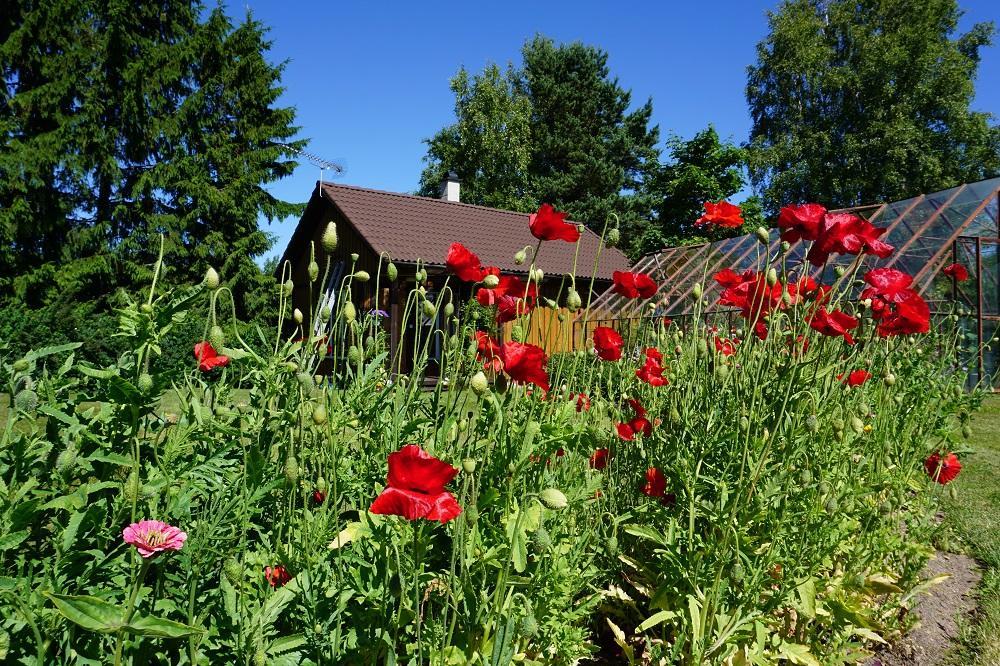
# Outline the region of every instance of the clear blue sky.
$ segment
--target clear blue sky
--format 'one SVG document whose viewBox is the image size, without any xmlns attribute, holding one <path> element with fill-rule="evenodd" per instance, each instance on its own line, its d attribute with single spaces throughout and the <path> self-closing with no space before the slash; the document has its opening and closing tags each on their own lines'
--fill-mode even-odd
<svg viewBox="0 0 1000 666">
<path fill-rule="evenodd" d="M 460 65 L 477 72 L 488 62 L 517 62 L 524 40 L 539 32 L 558 41 L 581 40 L 607 50 L 611 70 L 639 103 L 651 96 L 662 137 L 675 133 L 687 137 L 712 122 L 722 136 L 743 142 L 750 128 L 744 93 L 746 67 L 755 61 L 755 45 L 766 33 L 766 14 L 779 0 L 735 0 L 688 2 L 480 2 L 461 0 L 416 3 L 271 0 L 226 1 L 231 15 L 240 20 L 247 7 L 271 29 L 272 61 L 287 61 L 282 102 L 297 108 L 302 137 L 309 139 L 308 151 L 343 163 L 347 172 L 337 182 L 409 193 L 416 188 L 425 152 L 423 140 L 453 120 L 453 98 L 447 84 Z M 1000 114 L 1000 45 L 983 53 L 975 108 Z M 305 201 L 319 175 L 316 168 L 303 163 L 292 176 L 271 186 L 274 193 L 287 201 Z M 959 0 L 966 11 L 962 26 L 989 19 L 1000 23 L 999 0 Z M 297 221 L 291 219 L 265 226 L 279 237 L 272 253 L 280 254 Z"/>
</svg>

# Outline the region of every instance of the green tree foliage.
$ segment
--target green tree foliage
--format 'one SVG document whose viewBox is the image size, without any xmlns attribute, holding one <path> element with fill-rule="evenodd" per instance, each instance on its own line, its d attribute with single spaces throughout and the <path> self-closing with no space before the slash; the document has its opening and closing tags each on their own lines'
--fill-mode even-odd
<svg viewBox="0 0 1000 666">
<path fill-rule="evenodd" d="M 469 203 L 511 210 L 528 210 L 534 202 L 528 193 L 528 169 L 531 157 L 530 130 L 530 100 L 516 89 L 517 75 L 511 67 L 505 72 L 492 63 L 482 73 L 471 77 L 463 67 L 452 80 L 451 88 L 455 96 L 456 123 L 444 128 L 428 141 L 427 165 L 421 177 L 419 193 L 423 196 L 438 196 L 440 186 L 449 170 L 455 172 L 462 180 L 462 200 Z"/>
<path fill-rule="evenodd" d="M 4 296 L 36 305 L 79 302 L 112 303 L 147 282 L 163 234 L 168 283 L 195 281 L 209 264 L 217 267 L 232 288 L 241 315 L 261 306 L 259 293 L 270 281 L 253 262 L 274 242 L 256 220 L 292 215 L 299 207 L 270 196 L 265 185 L 291 173 L 294 167 L 287 144 L 295 133 L 293 109 L 276 106 L 282 67 L 267 63 L 265 28 L 251 17 L 235 27 L 219 6 L 209 11 L 199 2 L 177 0 L 152 4 L 116 1 L 68 0 L 40 3 L 19 0 L 9 3 L 0 27 L 0 70 L 3 76 L 0 128 L 0 287 Z"/>
<path fill-rule="evenodd" d="M 523 45 L 523 67 L 502 72 L 493 64 L 471 80 L 463 68 L 453 80 L 452 88 L 456 96 L 456 123 L 445 128 L 428 140 L 427 166 L 422 175 L 419 193 L 435 197 L 444 174 L 453 170 L 463 179 L 463 201 L 504 208 L 531 210 L 544 200 L 599 229 L 613 212 L 628 221 L 650 218 L 653 201 L 643 187 L 658 167 L 658 128 L 649 126 L 653 107 L 650 101 L 629 112 L 632 94 L 611 77 L 605 51 L 579 43 L 559 45 L 540 35 Z"/>
<path fill-rule="evenodd" d="M 675 135 L 666 141 L 670 159 L 660 166 L 648 187 L 651 196 L 655 197 L 655 222 L 651 224 L 638 223 L 628 234 L 632 255 L 640 255 L 667 247 L 706 241 L 743 233 L 742 229 L 732 230 L 698 227 L 694 223 L 704 211 L 703 204 L 707 201 L 729 200 L 745 187 L 744 170 L 746 162 L 746 150 L 728 141 L 722 141 L 714 127 L 710 125 L 687 141 Z M 754 227 L 760 223 L 759 203 L 752 199 L 742 204 L 747 226 Z"/>
<path fill-rule="evenodd" d="M 770 33 L 758 46 L 758 62 L 748 69 L 747 97 L 752 115 L 752 180 L 765 194 L 767 209 L 772 212 L 783 203 L 814 200 L 833 207 L 896 199 L 986 177 L 1000 171 L 1000 131 L 989 114 L 970 110 L 981 49 L 991 43 L 995 26 L 980 23 L 963 35 L 955 36 L 960 12 L 956 0 L 787 0 L 769 17 Z"/>
</svg>

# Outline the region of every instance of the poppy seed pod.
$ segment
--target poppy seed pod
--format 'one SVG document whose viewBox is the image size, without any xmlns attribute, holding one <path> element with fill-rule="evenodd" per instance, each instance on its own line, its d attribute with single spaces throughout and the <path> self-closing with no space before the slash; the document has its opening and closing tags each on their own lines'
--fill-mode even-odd
<svg viewBox="0 0 1000 666">
<path fill-rule="evenodd" d="M 703 291 L 701 283 L 697 282 L 692 286 L 692 296 L 694 300 L 701 300 L 703 293 Z"/>
<path fill-rule="evenodd" d="M 483 282 L 484 286 L 491 289 L 497 287 L 499 284 L 499 277 L 493 274 L 489 274 L 484 277 Z"/>
<path fill-rule="evenodd" d="M 612 229 L 608 230 L 605 241 L 605 245 L 608 247 L 616 247 L 620 241 L 620 231 L 618 227 L 613 227 Z"/>
<path fill-rule="evenodd" d="M 298 324 L 302 324 L 304 320 L 304 316 L 302 312 L 298 307 L 293 310 L 293 320 Z"/>
<path fill-rule="evenodd" d="M 389 262 L 386 268 L 386 273 L 389 281 L 393 282 L 397 279 L 398 275 L 398 270 L 394 263 Z"/>
<path fill-rule="evenodd" d="M 308 269 L 308 273 L 310 281 L 314 282 L 318 279 L 319 275 L 319 266 L 317 262 L 313 260 L 309 262 Z"/>
<path fill-rule="evenodd" d="M 758 227 L 755 232 L 757 238 L 760 243 L 764 244 L 768 244 L 770 240 L 769 233 L 767 229 L 763 227 Z"/>
<path fill-rule="evenodd" d="M 790 250 L 791 244 L 787 241 L 783 241 L 780 245 L 780 249 L 783 254 L 788 252 Z"/>
<path fill-rule="evenodd" d="M 218 350 L 224 347 L 226 341 L 223 329 L 219 325 L 214 325 L 210 328 L 208 338 L 210 343 L 214 348 Z"/>
<path fill-rule="evenodd" d="M 342 309 L 342 315 L 346 322 L 353 323 L 356 319 L 357 314 L 356 309 L 352 301 L 346 301 Z"/>
<path fill-rule="evenodd" d="M 220 277 L 216 270 L 212 267 L 209 267 L 206 272 L 204 278 L 204 282 L 205 286 L 212 290 L 217 289 L 220 285 Z"/>
<path fill-rule="evenodd" d="M 777 272 L 775 268 L 772 267 L 767 270 L 766 277 L 767 282 L 770 286 L 774 286 L 778 281 L 778 277 Z"/>
<path fill-rule="evenodd" d="M 582 307 L 582 300 L 580 294 L 574 289 L 570 289 L 567 295 L 566 302 L 566 306 L 569 310 L 574 312 L 578 310 Z"/>
<path fill-rule="evenodd" d="M 357 253 L 351 253 L 350 257 L 352 262 L 357 262 L 359 258 L 360 255 Z"/>
<path fill-rule="evenodd" d="M 485 394 L 489 389 L 489 381 L 483 371 L 478 371 L 470 378 L 470 386 L 475 394 L 480 396 Z"/>
<path fill-rule="evenodd" d="M 547 488 L 539 493 L 539 498 L 546 507 L 553 510 L 560 510 L 564 508 L 568 505 L 568 501 L 565 495 L 559 490 L 555 488 Z"/>
<path fill-rule="evenodd" d="M 321 238 L 321 246 L 325 252 L 330 253 L 334 252 L 336 250 L 338 243 L 338 236 L 335 223 L 331 221 L 327 223 Z"/>
<path fill-rule="evenodd" d="M 353 276 L 354 280 L 361 283 L 367 283 L 370 279 L 370 274 L 366 271 L 360 270 L 355 272 Z"/>
</svg>

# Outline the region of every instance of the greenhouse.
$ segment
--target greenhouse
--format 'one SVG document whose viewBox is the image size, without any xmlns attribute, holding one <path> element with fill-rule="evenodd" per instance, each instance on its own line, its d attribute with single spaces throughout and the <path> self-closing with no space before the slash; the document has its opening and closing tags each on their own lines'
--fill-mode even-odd
<svg viewBox="0 0 1000 666">
<path fill-rule="evenodd" d="M 1000 350 L 989 342 L 1000 333 L 1000 271 L 998 265 L 998 203 L 1000 199 L 1000 178 L 993 178 L 903 200 L 844 209 L 836 212 L 852 212 L 887 230 L 881 238 L 897 249 L 887 260 L 866 255 L 862 269 L 878 266 L 894 267 L 915 277 L 913 287 L 925 298 L 934 315 L 960 314 L 968 343 L 971 381 L 995 377 L 1000 359 Z M 765 249 L 756 235 L 752 234 L 701 244 L 669 248 L 643 256 L 632 270 L 649 274 L 660 287 L 652 301 L 626 299 L 608 290 L 592 303 L 588 326 L 602 325 L 620 328 L 648 319 L 666 317 L 679 321 L 691 316 L 696 301 L 690 297 L 697 283 L 705 286 L 705 317 L 726 316 L 730 311 L 718 305 L 719 289 L 710 276 L 728 266 L 738 273 L 756 266 Z M 786 252 L 786 269 L 797 269 L 805 260 L 808 243 L 796 242 Z M 838 264 L 846 265 L 855 259 L 849 255 L 835 255 L 825 267 L 811 269 L 813 278 L 820 280 Z M 969 279 L 961 283 L 941 273 L 942 267 L 958 262 L 968 270 Z M 779 229 L 772 229 L 767 250 L 772 257 L 780 250 Z M 576 335 L 583 335 L 579 322 Z"/>
</svg>

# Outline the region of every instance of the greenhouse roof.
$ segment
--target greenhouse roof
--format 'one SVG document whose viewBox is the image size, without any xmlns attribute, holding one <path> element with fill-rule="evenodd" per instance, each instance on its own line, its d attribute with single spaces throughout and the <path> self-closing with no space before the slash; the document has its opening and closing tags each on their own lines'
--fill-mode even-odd
<svg viewBox="0 0 1000 666">
<path fill-rule="evenodd" d="M 975 237 L 990 238 L 993 242 L 982 246 L 980 252 L 997 253 L 998 203 L 1000 199 L 1000 178 L 994 178 L 886 204 L 876 204 L 839 210 L 858 215 L 887 230 L 880 238 L 895 247 L 895 252 L 885 259 L 864 255 L 862 270 L 877 266 L 891 266 L 915 276 L 914 286 L 932 305 L 951 292 L 952 281 L 940 275 L 940 269 L 947 264 L 967 258 L 975 250 Z M 630 300 L 608 290 L 592 303 L 589 320 L 616 319 L 650 316 L 683 316 L 692 312 L 695 300 L 690 297 L 696 283 L 703 284 L 709 311 L 717 306 L 720 291 L 711 276 L 727 266 L 737 272 L 757 267 L 780 252 L 779 229 L 772 229 L 767 247 L 753 234 L 708 243 L 669 248 L 643 256 L 631 270 L 650 274 L 660 288 L 650 300 Z M 833 255 L 825 268 L 810 267 L 811 275 L 819 281 L 830 282 L 835 265 L 849 265 L 855 258 L 851 255 Z M 785 256 L 785 271 L 797 272 L 804 263 L 809 243 L 793 243 Z M 981 283 L 997 284 L 996 261 L 981 261 L 983 272 Z M 972 273 L 977 263 L 974 257 L 966 263 Z"/>
</svg>

